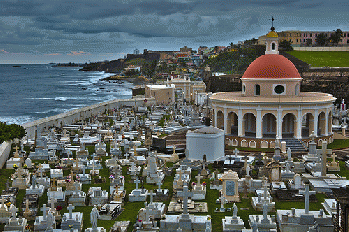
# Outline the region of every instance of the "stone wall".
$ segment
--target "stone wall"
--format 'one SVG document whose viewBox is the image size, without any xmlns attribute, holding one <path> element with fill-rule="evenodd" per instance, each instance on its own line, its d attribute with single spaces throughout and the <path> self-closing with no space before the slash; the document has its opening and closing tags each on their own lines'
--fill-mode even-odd
<svg viewBox="0 0 349 232">
<path fill-rule="evenodd" d="M 9 142 L 3 142 L 0 146 L 0 168 L 2 168 L 6 162 L 10 154 L 11 148 L 11 144 L 13 143 Z"/>
<path fill-rule="evenodd" d="M 64 113 L 49 117 L 26 123 L 22 125 L 26 130 L 28 138 L 33 139 L 35 135 L 35 128 L 42 129 L 46 129 L 54 126 L 59 127 L 65 125 L 73 124 L 81 120 L 103 113 L 107 110 L 118 108 L 120 109 L 124 106 L 144 106 L 155 105 L 155 99 L 148 99 L 145 102 L 145 98 L 137 98 L 133 99 L 118 99 L 89 106 L 74 110 L 69 111 Z"/>
<path fill-rule="evenodd" d="M 292 48 L 296 51 L 349 51 L 349 47 L 294 47 Z"/>
</svg>

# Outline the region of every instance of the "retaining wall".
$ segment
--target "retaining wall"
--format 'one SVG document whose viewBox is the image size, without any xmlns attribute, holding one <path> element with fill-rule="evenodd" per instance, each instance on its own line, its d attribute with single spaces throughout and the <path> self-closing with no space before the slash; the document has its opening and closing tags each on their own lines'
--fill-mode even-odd
<svg viewBox="0 0 349 232">
<path fill-rule="evenodd" d="M 294 47 L 292 48 L 296 51 L 349 51 L 349 47 Z"/>
<path fill-rule="evenodd" d="M 9 142 L 3 142 L 0 146 L 0 168 L 2 168 L 7 160 L 10 154 L 11 148 L 11 144 L 13 143 Z"/>
</svg>

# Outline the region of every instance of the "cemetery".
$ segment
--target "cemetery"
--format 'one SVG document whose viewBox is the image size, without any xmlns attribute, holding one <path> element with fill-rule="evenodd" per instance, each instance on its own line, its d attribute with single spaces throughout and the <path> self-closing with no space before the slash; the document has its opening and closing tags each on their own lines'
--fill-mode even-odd
<svg viewBox="0 0 349 232">
<path fill-rule="evenodd" d="M 205 108 L 182 104 L 160 108 L 148 107 L 145 113 L 137 113 L 131 106 L 125 110 L 117 109 L 98 114 L 98 116 L 60 127 L 38 128 L 34 138 L 26 138 L 13 144 L 10 157 L 0 172 L 0 190 L 2 190 L 0 208 L 0 231 L 41 231 L 189 231 L 289 231 L 291 227 L 297 231 L 334 231 L 338 222 L 337 207 L 345 207 L 345 201 L 338 201 L 336 197 L 345 195 L 349 172 L 345 166 L 346 157 L 331 149 L 331 145 L 324 141 L 320 144 L 315 140 L 315 136 L 311 135 L 308 142 L 309 150 L 302 153 L 293 152 L 291 148 L 284 149 L 280 141 L 276 140 L 275 147 L 270 153 L 265 150 L 244 151 L 241 147 L 223 145 L 224 154 L 217 159 L 211 157 L 217 154 L 190 154 L 190 150 L 180 144 L 179 136 L 185 136 L 188 130 L 199 135 L 222 133 L 206 125 L 196 125 L 191 128 L 183 128 L 183 132 L 155 132 L 162 128 L 158 124 L 163 117 L 164 128 L 174 123 L 178 114 L 190 118 L 192 114 L 205 116 Z M 158 148 L 159 141 L 152 147 L 154 138 L 161 138 L 165 140 L 162 150 Z M 188 140 L 193 143 L 193 136 Z"/>
</svg>

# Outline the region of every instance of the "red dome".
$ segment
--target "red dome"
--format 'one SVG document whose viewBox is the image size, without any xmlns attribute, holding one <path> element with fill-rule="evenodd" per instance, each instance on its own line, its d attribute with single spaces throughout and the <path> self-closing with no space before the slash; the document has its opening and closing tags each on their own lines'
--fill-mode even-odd
<svg viewBox="0 0 349 232">
<path fill-rule="evenodd" d="M 301 77 L 293 63 L 285 57 L 281 55 L 273 54 L 266 54 L 268 55 L 263 55 L 259 57 L 251 63 L 245 72 L 242 78 L 301 78 Z"/>
</svg>

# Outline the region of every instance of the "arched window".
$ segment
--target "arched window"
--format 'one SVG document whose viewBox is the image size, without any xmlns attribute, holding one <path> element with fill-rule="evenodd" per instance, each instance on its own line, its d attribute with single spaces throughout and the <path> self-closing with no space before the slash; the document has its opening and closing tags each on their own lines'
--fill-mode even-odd
<svg viewBox="0 0 349 232">
<path fill-rule="evenodd" d="M 242 86 L 242 93 L 245 93 L 246 91 L 246 87 L 244 83 Z"/>
<path fill-rule="evenodd" d="M 275 50 L 275 43 L 272 43 L 272 50 Z"/>
<path fill-rule="evenodd" d="M 300 91 L 300 85 L 298 84 L 296 84 L 295 89 L 295 95 L 298 96 Z"/>
<path fill-rule="evenodd" d="M 260 95 L 260 85 L 256 84 L 255 87 L 255 95 L 258 96 Z"/>
</svg>

